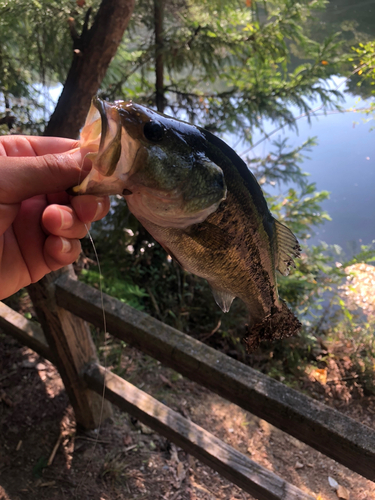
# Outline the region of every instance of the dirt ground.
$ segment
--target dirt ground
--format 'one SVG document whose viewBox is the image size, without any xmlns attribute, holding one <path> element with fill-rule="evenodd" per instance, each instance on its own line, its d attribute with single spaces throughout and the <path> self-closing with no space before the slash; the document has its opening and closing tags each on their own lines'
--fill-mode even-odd
<svg viewBox="0 0 375 500">
<path fill-rule="evenodd" d="M 115 409 L 113 418 L 102 424 L 99 432 L 85 432 L 76 428 L 73 411 L 69 405 L 61 380 L 53 365 L 11 338 L 0 333 L 0 500 L 68 499 L 117 500 L 193 500 L 200 499 L 251 500 L 251 496 L 231 484 L 207 467 L 143 425 Z M 120 353 L 121 375 L 133 383 L 288 481 L 321 500 L 336 500 L 340 498 L 355 500 L 375 500 L 375 484 L 365 479 L 270 425 L 165 367 L 158 362 L 127 346 L 123 346 Z M 330 397 L 328 403 L 370 427 L 375 427 L 375 397 L 367 397 L 346 401 L 344 397 Z M 319 397 L 319 381 L 312 381 L 310 389 Z"/>
</svg>

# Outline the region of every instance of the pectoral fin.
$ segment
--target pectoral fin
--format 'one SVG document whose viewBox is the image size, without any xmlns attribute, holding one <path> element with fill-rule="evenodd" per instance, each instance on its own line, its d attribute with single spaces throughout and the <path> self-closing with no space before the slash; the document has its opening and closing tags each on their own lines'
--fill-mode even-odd
<svg viewBox="0 0 375 500">
<path fill-rule="evenodd" d="M 289 273 L 291 267 L 296 267 L 293 258 L 296 258 L 300 256 L 301 249 L 298 241 L 290 229 L 275 219 L 276 237 L 275 262 L 276 268 L 282 275 L 287 276 Z"/>
<path fill-rule="evenodd" d="M 224 291 L 215 289 L 211 287 L 212 292 L 216 302 L 221 309 L 225 313 L 229 312 L 232 303 L 235 297 L 231 292 Z"/>
<path fill-rule="evenodd" d="M 183 269 L 184 269 L 184 267 L 179 260 L 169 248 L 164 244 L 160 243 L 163 248 L 170 257 Z"/>
</svg>

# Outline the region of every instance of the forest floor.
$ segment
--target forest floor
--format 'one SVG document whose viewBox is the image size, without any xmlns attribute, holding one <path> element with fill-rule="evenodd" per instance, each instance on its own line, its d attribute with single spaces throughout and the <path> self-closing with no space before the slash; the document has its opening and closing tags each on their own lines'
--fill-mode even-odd
<svg viewBox="0 0 375 500">
<path fill-rule="evenodd" d="M 99 432 L 86 432 L 76 428 L 73 412 L 68 402 L 62 382 L 54 366 L 8 336 L 0 333 L 0 500 L 88 499 L 97 500 L 235 500 L 250 500 L 252 497 L 142 424 L 115 409 L 113 417 L 101 425 Z M 185 378 L 151 358 L 128 346 L 119 347 L 116 367 L 127 380 L 203 427 L 260 464 L 319 500 L 375 500 L 375 483 L 367 480 L 269 424 Z M 299 387 L 307 393 L 368 426 L 375 428 L 375 396 L 352 395 L 343 380 L 341 367 L 332 359 L 326 370 L 307 376 Z M 319 379 L 318 374 L 340 382 L 333 385 Z M 331 486 L 332 480 L 342 487 L 338 490 Z"/>
</svg>

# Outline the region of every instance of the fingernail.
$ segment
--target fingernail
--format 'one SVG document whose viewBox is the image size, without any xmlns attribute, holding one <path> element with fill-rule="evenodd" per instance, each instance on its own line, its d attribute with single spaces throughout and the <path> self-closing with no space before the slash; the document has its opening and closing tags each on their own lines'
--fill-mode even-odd
<svg viewBox="0 0 375 500">
<path fill-rule="evenodd" d="M 70 252 L 72 248 L 72 244 L 71 243 L 68 239 L 61 237 L 60 238 L 62 245 L 61 252 L 64 253 L 68 253 Z"/>
<path fill-rule="evenodd" d="M 61 220 L 60 230 L 61 229 L 68 229 L 72 227 L 74 222 L 72 214 L 68 212 L 65 210 L 61 210 L 59 209 Z"/>
<path fill-rule="evenodd" d="M 97 205 L 97 209 L 93 220 L 95 220 L 100 219 L 104 211 L 104 198 L 102 197 L 97 197 L 96 199 Z"/>
</svg>

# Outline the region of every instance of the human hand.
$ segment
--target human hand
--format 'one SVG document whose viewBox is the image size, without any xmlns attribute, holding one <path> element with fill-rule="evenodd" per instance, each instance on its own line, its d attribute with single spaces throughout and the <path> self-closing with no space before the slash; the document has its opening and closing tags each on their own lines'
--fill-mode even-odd
<svg viewBox="0 0 375 500">
<path fill-rule="evenodd" d="M 7 297 L 21 288 L 39 280 L 48 273 L 75 262 L 81 250 L 79 239 L 85 236 L 91 221 L 98 220 L 106 215 L 109 209 L 109 198 L 86 195 L 72 198 L 64 191 L 79 183 L 84 177 L 81 167 L 83 160 L 78 141 L 51 137 L 0 136 L 0 299 Z"/>
</svg>

